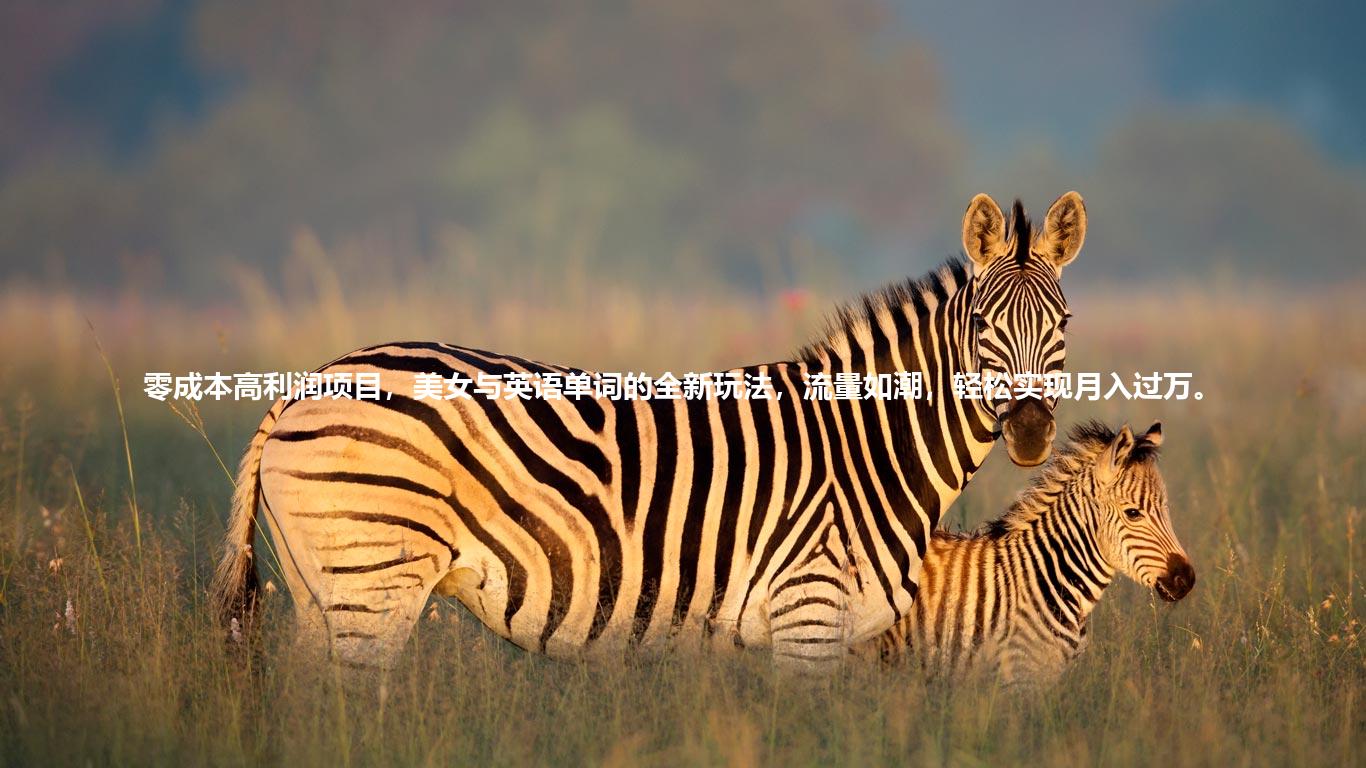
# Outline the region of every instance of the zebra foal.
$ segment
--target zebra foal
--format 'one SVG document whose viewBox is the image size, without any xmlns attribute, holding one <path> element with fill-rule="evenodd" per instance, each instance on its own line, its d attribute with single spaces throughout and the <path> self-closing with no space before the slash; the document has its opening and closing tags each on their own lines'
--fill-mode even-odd
<svg viewBox="0 0 1366 768">
<path fill-rule="evenodd" d="M 1166 601 L 1179 601 L 1193 588 L 1196 574 L 1170 523 L 1167 495 L 1155 458 L 1163 436 L 1158 422 L 1137 438 L 1126 425 L 1117 432 L 1095 421 L 1073 428 L 1068 446 L 1061 448 L 1004 516 L 973 534 L 934 533 L 922 562 L 919 594 L 911 612 L 887 632 L 856 649 L 857 654 L 893 663 L 909 658 L 919 661 L 932 676 L 994 671 L 1003 682 L 1046 682 L 1055 678 L 1086 648 L 1088 617 L 1117 571 L 1154 590 Z"/>
</svg>

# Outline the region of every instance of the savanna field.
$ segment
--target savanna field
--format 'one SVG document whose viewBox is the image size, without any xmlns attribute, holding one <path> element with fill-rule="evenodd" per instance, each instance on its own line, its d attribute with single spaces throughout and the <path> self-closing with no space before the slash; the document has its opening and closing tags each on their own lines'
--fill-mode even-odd
<svg viewBox="0 0 1366 768">
<path fill-rule="evenodd" d="M 1125 580 L 1110 589 L 1094 616 L 1090 649 L 1055 688 L 1021 694 L 985 682 L 927 683 L 913 670 L 883 670 L 852 662 L 830 679 L 807 685 L 775 676 L 765 653 L 737 659 L 669 655 L 581 665 L 527 655 L 484 629 L 456 603 L 434 599 L 384 696 L 340 684 L 333 672 L 290 657 L 288 595 L 267 592 L 260 634 L 232 644 L 206 608 L 207 581 L 218 552 L 232 486 L 229 474 L 268 403 L 205 402 L 176 411 L 142 394 L 143 372 L 308 370 L 363 344 L 403 338 L 438 339 L 603 370 L 681 373 L 786 357 L 816 331 L 839 294 L 825 287 L 772 289 L 758 295 L 568 284 L 521 288 L 469 275 L 393 284 L 349 297 L 321 265 L 288 294 L 245 272 L 222 304 L 179 305 L 131 294 L 99 300 L 10 289 L 0 299 L 0 765 L 154 764 L 421 765 L 478 764 L 946 764 L 1151 765 L 1354 764 L 1366 753 L 1366 645 L 1360 615 L 1366 608 L 1366 520 L 1366 311 L 1353 284 L 1314 292 L 1220 283 L 1120 291 L 1063 280 L 1075 315 L 1069 329 L 1069 371 L 1191 371 L 1202 401 L 1065 402 L 1059 408 L 1059 430 L 1085 418 L 1165 424 L 1162 465 L 1171 493 L 1173 523 L 1199 574 L 1194 593 L 1174 606 Z M 964 528 L 998 515 L 1031 474 L 1008 463 L 1000 445 L 943 525 Z M 263 580 L 278 585 L 265 542 L 258 539 Z"/>
</svg>

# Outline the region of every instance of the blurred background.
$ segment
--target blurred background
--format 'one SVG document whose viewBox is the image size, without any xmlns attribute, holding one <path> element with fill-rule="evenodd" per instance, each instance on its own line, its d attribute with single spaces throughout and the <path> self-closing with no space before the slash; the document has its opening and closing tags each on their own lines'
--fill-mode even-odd
<svg viewBox="0 0 1366 768">
<path fill-rule="evenodd" d="M 592 2 L 149 0 L 0 1 L 0 692 L 0 754 L 31 764 L 270 763 L 337 765 L 336 748 L 364 763 L 548 763 L 632 765 L 632 749 L 662 764 L 833 764 L 1353 764 L 1366 749 L 1366 626 L 1354 611 L 1366 602 L 1366 538 L 1356 535 L 1366 503 L 1366 52 L 1366 5 L 1316 0 L 983 3 L 856 0 L 596 0 Z M 230 469 L 269 405 L 261 402 L 158 403 L 142 394 L 144 373 L 307 371 L 359 346 L 399 339 L 435 339 L 600 370 L 684 373 L 782 359 L 817 333 L 834 303 L 889 280 L 921 275 L 957 251 L 963 209 L 976 191 L 1023 201 L 1036 218 L 1067 189 L 1084 194 L 1091 222 L 1084 250 L 1062 277 L 1070 308 L 1068 371 L 1191 372 L 1204 400 L 1071 402 L 1059 406 L 1060 431 L 1089 416 L 1142 427 L 1162 418 L 1173 523 L 1201 576 L 1195 593 L 1168 612 L 1133 584 L 1119 584 L 1097 612 L 1093 645 L 1059 697 L 957 696 L 954 708 L 907 694 L 905 677 L 878 677 L 829 699 L 737 686 L 731 666 L 700 687 L 693 664 L 667 667 L 648 683 L 569 670 L 570 688 L 543 660 L 428 628 L 449 652 L 414 655 L 387 721 L 331 717 L 330 698 L 271 675 L 244 674 L 202 601 L 232 490 Z M 998 516 L 1031 474 L 993 456 L 942 524 L 962 528 Z M 737 739 L 768 745 L 734 760 L 705 746 Z M 263 540 L 262 576 L 277 572 Z"/>
<path fill-rule="evenodd" d="M 0 274 L 5 284 L 238 305 L 252 292 L 327 266 L 345 297 L 428 279 L 450 291 L 538 299 L 595 284 L 707 289 L 719 283 L 746 294 L 841 281 L 840 290 L 924 271 L 957 249 L 958 220 L 970 194 L 986 190 L 1005 204 L 1021 196 L 1035 216 L 1067 188 L 1083 191 L 1093 223 L 1076 281 L 1259 280 L 1315 287 L 1362 274 L 1366 224 L 1366 61 L 1356 40 L 1366 9 L 1348 2 L 1279 3 L 1268 0 L 1100 4 L 1054 0 L 1036 3 L 754 2 L 611 0 L 588 2 L 278 2 L 200 0 L 9 1 L 0 12 Z"/>
<path fill-rule="evenodd" d="M 787 1 L 369 2 L 170 0 L 14 1 L 0 5 L 0 374 L 11 412 L 0 406 L 0 438 L 32 417 L 82 436 L 92 450 L 111 450 L 108 371 L 124 383 L 133 433 L 146 426 L 148 450 L 173 454 L 155 480 L 171 503 L 216 470 L 205 451 L 196 464 L 164 431 L 195 441 L 165 406 L 140 395 L 144 372 L 309 370 L 355 347 L 397 339 L 438 339 L 596 369 L 680 373 L 783 358 L 818 331 L 834 303 L 885 281 L 920 275 L 957 251 L 962 212 L 971 194 L 987 190 L 1005 206 L 1018 195 L 1037 218 L 1062 191 L 1080 189 L 1091 216 L 1086 248 L 1063 279 L 1074 313 L 1067 364 L 1074 371 L 1191 371 L 1207 399 L 1189 414 L 1218 429 L 1231 414 L 1316 393 L 1327 422 L 1351 431 L 1366 421 L 1366 325 L 1361 322 L 1366 209 L 1366 61 L 1354 37 L 1366 11 L 1351 3 L 1159 2 L 1109 7 L 1059 0 L 1030 4 Z M 230 456 L 254 427 L 263 403 L 205 402 L 208 431 Z M 1136 420 L 1189 408 L 1165 403 L 1120 414 Z"/>
<path fill-rule="evenodd" d="M 1023 201 L 1037 218 L 1066 189 L 1082 191 L 1091 217 L 1086 247 L 1063 280 L 1073 310 L 1068 365 L 1074 371 L 1192 371 L 1204 403 L 1108 404 L 1104 415 L 1139 420 L 1168 415 L 1223 429 L 1232 415 L 1285 406 L 1305 420 L 1304 393 L 1319 398 L 1324 422 L 1355 436 L 1366 419 L 1366 314 L 1361 301 L 1366 230 L 1366 59 L 1352 33 L 1366 24 L 1366 11 L 1353 3 L 1157 2 L 1110 7 L 1058 0 L 1029 4 L 815 1 L 353 2 L 223 0 L 10 1 L 0 7 L 0 450 L 8 444 L 56 460 L 76 444 L 119 468 L 108 373 L 120 380 L 135 450 L 167 457 L 141 485 L 173 507 L 186 494 L 215 510 L 224 499 L 215 460 L 172 413 L 140 392 L 144 372 L 310 370 L 350 349 L 396 339 L 436 339 L 604 370 L 684 373 L 783 358 L 814 335 L 835 303 L 884 282 L 922 274 L 958 251 L 962 211 L 974 192 Z M 207 433 L 231 461 L 265 404 L 203 402 Z M 1018 474 L 1002 468 L 1002 489 L 1019 484 Z"/>
</svg>

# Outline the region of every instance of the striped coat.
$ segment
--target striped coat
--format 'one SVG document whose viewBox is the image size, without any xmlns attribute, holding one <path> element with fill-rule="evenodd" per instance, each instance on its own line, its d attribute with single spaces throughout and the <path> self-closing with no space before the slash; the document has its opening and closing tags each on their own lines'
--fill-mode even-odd
<svg viewBox="0 0 1366 768">
<path fill-rule="evenodd" d="M 919 595 L 912 611 L 880 637 L 859 646 L 855 653 L 893 663 L 912 658 L 933 674 L 990 673 L 1007 682 L 1043 682 L 1058 677 L 1086 646 L 1089 616 L 1117 572 L 1155 590 L 1165 601 L 1181 600 L 1195 584 L 1194 570 L 1171 528 L 1166 491 L 1154 458 L 1162 437 L 1160 423 L 1136 438 L 1126 425 L 1117 432 L 1095 422 L 1074 429 L 1070 443 L 1057 454 L 1005 516 L 972 535 L 935 532 L 922 563 Z"/>
<path fill-rule="evenodd" d="M 1081 199 L 1072 192 L 1054 204 L 1041 233 L 1033 233 L 1019 206 L 1010 228 L 991 199 L 979 195 L 965 216 L 964 240 L 971 262 L 955 261 L 923 279 L 886 289 L 843 311 L 826 337 L 793 361 L 739 368 L 735 373 L 769 377 L 777 398 L 768 400 L 418 399 L 413 393 L 419 375 L 571 374 L 575 369 L 441 343 L 389 343 L 346 354 L 321 370 L 331 373 L 380 373 L 384 400 L 283 400 L 272 407 L 243 457 L 225 553 L 214 591 L 225 618 L 250 609 L 254 575 L 250 545 L 258 506 L 278 548 L 304 642 L 322 645 L 348 665 L 383 666 L 392 662 L 431 592 L 455 597 L 493 631 L 525 648 L 560 656 L 664 644 L 772 647 L 779 660 L 807 667 L 841 659 L 849 643 L 878 634 L 911 609 L 922 551 L 932 530 L 1004 430 L 1011 457 L 1022 464 L 1044 460 L 1052 428 L 1051 403 L 960 399 L 823 401 L 806 398 L 810 374 L 921 372 L 933 392 L 951 392 L 954 372 L 1060 370 L 1066 307 L 1057 283 L 1062 268 L 1080 248 L 1085 222 Z"/>
</svg>

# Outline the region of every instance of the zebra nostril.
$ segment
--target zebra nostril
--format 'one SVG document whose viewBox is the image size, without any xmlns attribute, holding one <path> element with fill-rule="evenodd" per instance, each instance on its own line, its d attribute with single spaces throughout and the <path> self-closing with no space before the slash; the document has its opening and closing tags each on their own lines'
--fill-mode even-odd
<svg viewBox="0 0 1366 768">
<path fill-rule="evenodd" d="M 1179 555 L 1173 555 L 1168 558 L 1167 570 L 1166 574 L 1157 580 L 1157 589 L 1163 598 L 1170 601 L 1180 600 L 1190 592 L 1196 582 L 1194 569 L 1187 559 Z"/>
</svg>

